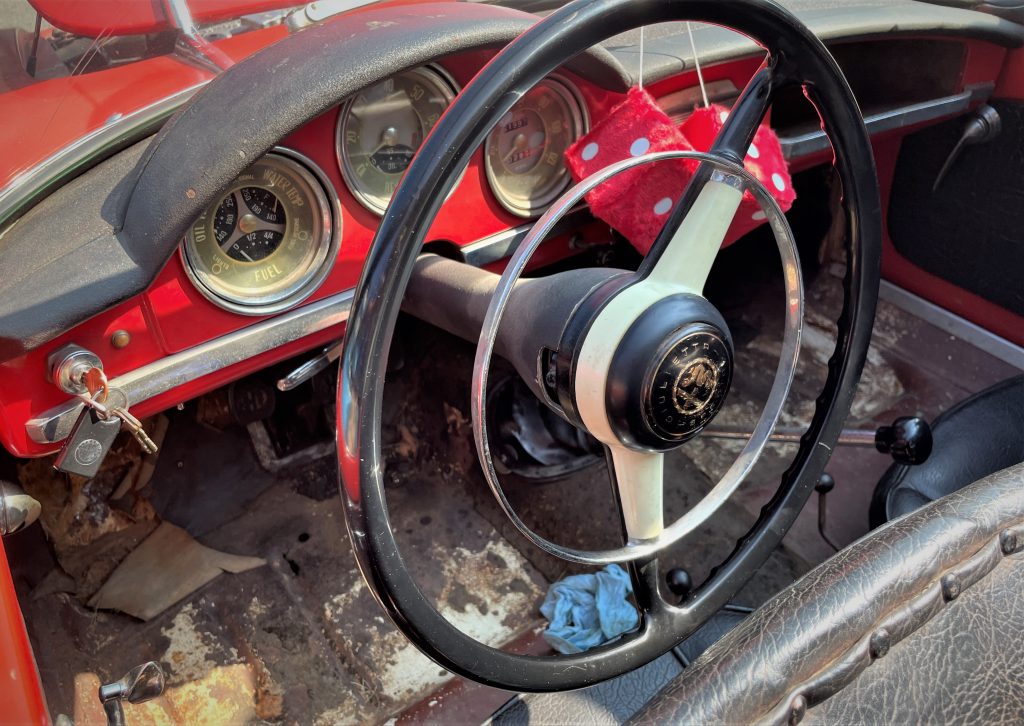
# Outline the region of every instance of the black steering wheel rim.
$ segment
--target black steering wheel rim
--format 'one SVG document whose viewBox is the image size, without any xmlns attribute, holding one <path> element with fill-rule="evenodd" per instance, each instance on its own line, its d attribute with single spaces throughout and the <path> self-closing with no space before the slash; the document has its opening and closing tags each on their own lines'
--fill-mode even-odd
<svg viewBox="0 0 1024 726">
<path fill-rule="evenodd" d="M 767 0 L 577 0 L 545 18 L 498 54 L 461 93 L 423 143 L 383 217 L 365 263 L 349 317 L 339 379 L 338 450 L 347 527 L 361 571 L 375 597 L 406 636 L 438 664 L 468 678 L 511 690 L 538 691 L 578 688 L 611 678 L 656 658 L 690 634 L 728 601 L 770 555 L 803 507 L 825 465 L 849 411 L 870 340 L 880 275 L 881 210 L 870 142 L 855 100 L 837 64 L 819 40 L 786 10 Z M 680 606 L 669 605 L 658 596 L 660 576 L 655 558 L 632 566 L 638 604 L 644 614 L 640 628 L 611 645 L 576 655 L 543 658 L 506 653 L 476 641 L 453 626 L 427 600 L 406 569 L 390 526 L 384 490 L 380 439 L 383 390 L 388 353 L 403 296 L 430 223 L 475 148 L 522 94 L 573 56 L 615 34 L 647 24 L 684 19 L 726 26 L 753 38 L 769 52 L 769 61 L 747 88 L 736 107 L 763 114 L 777 88 L 799 82 L 817 108 L 835 153 L 835 166 L 843 186 L 847 223 L 847 265 L 836 349 L 809 428 L 774 497 L 728 559 Z M 734 160 L 741 159 L 753 130 L 727 126 L 713 149 Z M 669 224 L 686 210 L 686 194 Z"/>
</svg>

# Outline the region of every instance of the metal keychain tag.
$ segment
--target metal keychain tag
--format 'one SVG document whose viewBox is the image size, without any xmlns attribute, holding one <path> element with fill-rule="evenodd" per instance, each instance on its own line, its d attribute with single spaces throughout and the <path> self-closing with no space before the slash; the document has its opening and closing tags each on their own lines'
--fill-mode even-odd
<svg viewBox="0 0 1024 726">
<path fill-rule="evenodd" d="M 111 448 L 122 426 L 122 420 L 115 416 L 104 419 L 94 409 L 87 406 L 81 413 L 54 464 L 54 468 L 60 471 L 89 478 L 95 476 Z"/>
</svg>

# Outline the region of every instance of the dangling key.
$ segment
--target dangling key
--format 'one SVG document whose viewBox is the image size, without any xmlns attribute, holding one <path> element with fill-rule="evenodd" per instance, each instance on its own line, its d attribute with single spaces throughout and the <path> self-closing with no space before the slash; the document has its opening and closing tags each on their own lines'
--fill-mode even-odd
<svg viewBox="0 0 1024 726">
<path fill-rule="evenodd" d="M 86 405 L 65 442 L 54 464 L 55 469 L 88 478 L 95 476 L 112 446 L 121 428 L 122 421 L 119 417 L 107 415 L 105 406 L 94 400 L 91 395 L 82 393 L 81 397 Z"/>
<path fill-rule="evenodd" d="M 89 395 L 90 400 L 102 404 L 106 404 L 109 393 L 109 386 L 107 377 L 102 368 L 94 367 L 84 370 L 78 377 L 80 384 L 85 387 Z M 85 402 L 90 406 L 90 401 Z"/>
<path fill-rule="evenodd" d="M 127 427 L 147 454 L 153 454 L 157 452 L 158 448 L 154 441 L 146 434 L 140 421 L 128 411 L 127 407 L 121 406 L 109 408 L 109 417 L 120 419 Z"/>
<path fill-rule="evenodd" d="M 109 390 L 107 378 L 103 370 L 96 366 L 85 371 L 81 375 L 81 382 L 87 389 L 89 393 L 89 398 L 83 396 L 83 400 L 90 406 L 96 408 L 100 416 L 108 418 L 113 417 L 121 419 L 146 453 L 151 454 L 156 453 L 158 447 L 145 432 L 140 421 L 128 411 L 127 400 L 124 405 L 106 406 Z M 96 403 L 101 404 L 97 408 Z"/>
</svg>

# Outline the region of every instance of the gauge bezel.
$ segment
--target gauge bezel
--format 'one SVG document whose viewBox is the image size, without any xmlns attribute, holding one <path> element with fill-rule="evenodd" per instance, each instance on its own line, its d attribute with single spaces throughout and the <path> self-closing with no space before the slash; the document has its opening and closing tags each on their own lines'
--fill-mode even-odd
<svg viewBox="0 0 1024 726">
<path fill-rule="evenodd" d="M 277 162 L 285 165 L 308 185 L 314 194 L 309 203 L 315 206 L 314 213 L 319 219 L 321 230 L 314 242 L 316 250 L 307 270 L 295 283 L 272 294 L 264 295 L 242 295 L 223 289 L 216 280 L 194 263 L 193 256 L 197 257 L 190 227 L 178 249 L 186 274 L 200 294 L 219 307 L 232 312 L 252 316 L 262 316 L 282 312 L 298 305 L 314 293 L 326 279 L 336 263 L 342 235 L 341 203 L 333 186 L 324 172 L 307 156 L 287 147 L 275 146 L 255 163 L 271 157 Z M 206 213 L 213 214 L 223 199 L 222 194 Z"/>
<path fill-rule="evenodd" d="M 494 129 L 488 133 L 484 143 L 484 164 L 487 180 L 492 193 L 504 209 L 516 216 L 527 219 L 537 218 L 559 197 L 572 182 L 572 176 L 566 166 L 562 184 L 552 187 L 550 191 L 539 197 L 529 197 L 526 207 L 517 199 L 510 196 L 502 188 L 490 159 L 491 140 Z M 561 96 L 568 106 L 577 131 L 573 139 L 573 143 L 584 135 L 589 132 L 590 124 L 588 110 L 582 95 L 575 83 L 560 74 L 553 73 L 540 80 L 537 85 L 545 84 Z"/>
<path fill-rule="evenodd" d="M 410 73 L 415 73 L 425 77 L 441 89 L 447 103 L 446 108 L 452 103 L 461 89 L 449 73 L 443 67 L 433 64 L 410 68 L 374 82 L 348 97 L 341 106 L 335 126 L 335 150 L 336 160 L 343 180 L 350 193 L 364 207 L 379 217 L 386 211 L 387 205 L 382 205 L 375 199 L 361 191 L 343 142 L 345 126 L 351 108 L 357 97 L 367 89 L 392 77 Z M 449 196 L 453 193 L 464 173 L 464 170 L 457 179 Z"/>
</svg>

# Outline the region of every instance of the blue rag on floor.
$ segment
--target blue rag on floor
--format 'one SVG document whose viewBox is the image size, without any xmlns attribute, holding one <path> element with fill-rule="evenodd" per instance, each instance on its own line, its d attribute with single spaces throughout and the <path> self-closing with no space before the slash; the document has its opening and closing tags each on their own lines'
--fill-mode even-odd
<svg viewBox="0 0 1024 726">
<path fill-rule="evenodd" d="M 611 641 L 637 626 L 639 619 L 636 609 L 626 598 L 633 591 L 629 576 L 620 566 L 613 564 L 594 574 L 576 575 L 565 578 L 551 585 L 540 610 L 549 621 L 549 626 L 543 633 L 544 638 L 553 649 L 565 654 L 579 653 Z"/>
</svg>

